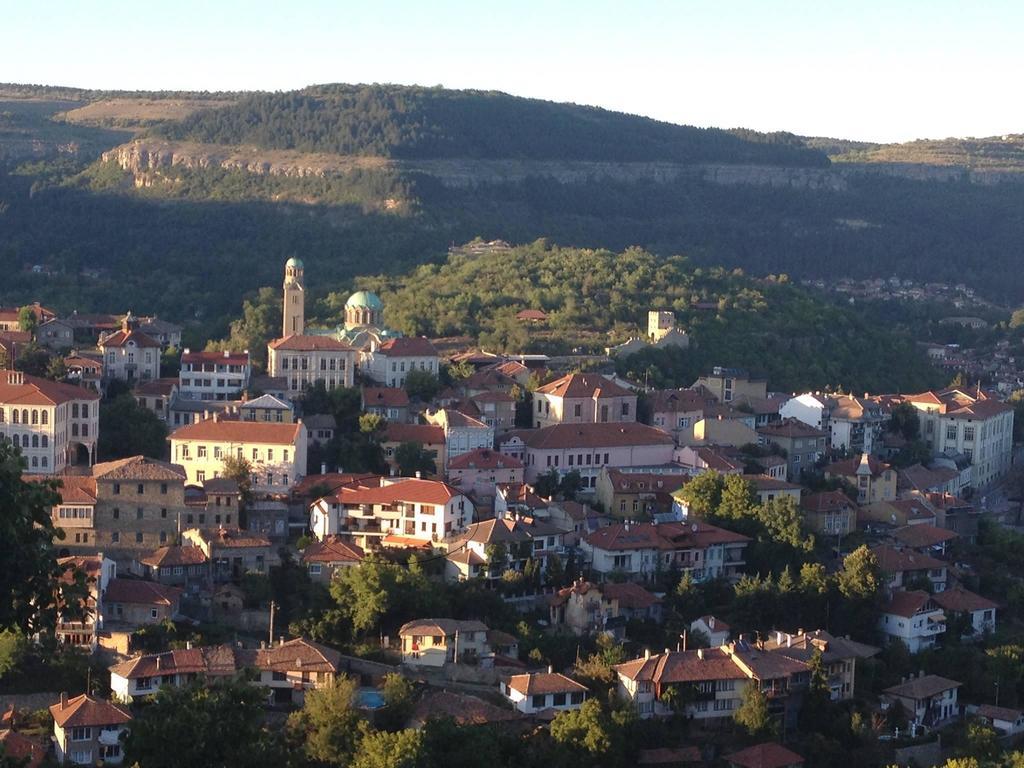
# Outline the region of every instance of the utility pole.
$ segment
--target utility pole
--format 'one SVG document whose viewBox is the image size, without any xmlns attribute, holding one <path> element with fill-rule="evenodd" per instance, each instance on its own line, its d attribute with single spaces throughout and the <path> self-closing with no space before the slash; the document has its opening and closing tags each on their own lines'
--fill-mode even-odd
<svg viewBox="0 0 1024 768">
<path fill-rule="evenodd" d="M 274 625 L 276 602 L 272 600 L 270 604 L 269 638 L 269 646 L 273 648 L 274 640 Z"/>
</svg>

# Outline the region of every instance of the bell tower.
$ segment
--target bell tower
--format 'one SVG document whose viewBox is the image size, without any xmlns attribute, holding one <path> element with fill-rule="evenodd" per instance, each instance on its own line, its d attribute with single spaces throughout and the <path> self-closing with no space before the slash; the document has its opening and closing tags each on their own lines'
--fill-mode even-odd
<svg viewBox="0 0 1024 768">
<path fill-rule="evenodd" d="M 282 337 L 287 337 L 293 335 L 300 335 L 304 333 L 304 266 L 302 261 L 294 256 L 286 261 L 283 288 L 283 318 Z"/>
</svg>

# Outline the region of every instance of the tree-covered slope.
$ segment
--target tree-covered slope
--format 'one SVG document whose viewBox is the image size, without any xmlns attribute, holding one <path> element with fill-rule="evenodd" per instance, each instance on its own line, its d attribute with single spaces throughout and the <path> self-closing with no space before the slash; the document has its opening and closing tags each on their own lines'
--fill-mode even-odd
<svg viewBox="0 0 1024 768">
<path fill-rule="evenodd" d="M 679 256 L 662 259 L 635 247 L 622 252 L 556 247 L 539 240 L 531 245 L 479 253 L 455 252 L 442 264 L 424 265 L 403 275 L 361 279 L 357 284 L 381 292 L 388 322 L 407 333 L 439 336 L 468 333 L 488 348 L 509 350 L 538 349 L 564 353 L 581 346 L 588 352 L 642 333 L 648 309 L 671 309 L 694 342 L 689 350 L 647 353 L 622 361 L 621 370 L 662 386 L 688 385 L 709 365 L 742 366 L 764 374 L 779 389 L 840 386 L 859 391 L 906 391 L 938 385 L 942 378 L 908 337 L 861 316 L 855 310 L 824 303 L 778 275 L 760 279 L 721 268 L 702 268 Z M 528 307 L 548 312 L 548 324 L 539 327 L 515 321 L 515 312 Z M 338 311 L 346 297 L 341 293 L 329 296 L 321 309 Z"/>
<path fill-rule="evenodd" d="M 313 86 L 302 91 L 248 95 L 230 106 L 199 112 L 160 131 L 167 138 L 231 145 L 244 144 L 270 149 L 293 149 L 349 155 L 375 155 L 407 159 L 457 158 L 622 161 L 658 161 L 730 163 L 760 163 L 805 166 L 829 165 L 824 153 L 806 148 L 798 137 L 784 133 L 769 134 L 681 126 L 597 108 L 515 97 L 498 92 L 384 85 L 334 85 Z"/>
</svg>

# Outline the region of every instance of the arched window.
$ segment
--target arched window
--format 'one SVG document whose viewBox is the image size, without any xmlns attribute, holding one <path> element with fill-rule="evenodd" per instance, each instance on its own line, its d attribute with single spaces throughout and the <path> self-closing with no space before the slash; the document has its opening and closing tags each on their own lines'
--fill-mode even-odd
<svg viewBox="0 0 1024 768">
<path fill-rule="evenodd" d="M 44 411 L 41 412 L 41 424 L 46 425 L 48 424 L 48 412 L 44 410 Z"/>
<path fill-rule="evenodd" d="M 19 417 L 19 413 L 17 409 L 12 409 L 12 423 L 16 424 L 20 423 Z"/>
<path fill-rule="evenodd" d="M 5 410 L 2 408 L 0 408 L 0 423 L 4 423 L 5 419 Z"/>
<path fill-rule="evenodd" d="M 21 415 L 22 423 L 29 424 L 29 411 L 26 409 L 22 409 Z"/>
<path fill-rule="evenodd" d="M 38 410 L 33 409 L 31 413 L 31 425 L 35 425 L 39 423 L 39 414 Z"/>
<path fill-rule="evenodd" d="M 22 447 L 24 448 L 28 448 L 29 446 L 29 436 L 26 434 L 22 436 Z"/>
<path fill-rule="evenodd" d="M 31 443 L 33 448 L 39 448 L 39 435 L 34 433 L 31 437 Z"/>
<path fill-rule="evenodd" d="M 48 466 L 48 459 L 45 455 L 41 459 L 41 464 L 44 468 Z"/>
<path fill-rule="evenodd" d="M 48 448 L 48 436 L 46 435 L 42 435 L 41 440 L 41 446 L 44 448 Z"/>
</svg>

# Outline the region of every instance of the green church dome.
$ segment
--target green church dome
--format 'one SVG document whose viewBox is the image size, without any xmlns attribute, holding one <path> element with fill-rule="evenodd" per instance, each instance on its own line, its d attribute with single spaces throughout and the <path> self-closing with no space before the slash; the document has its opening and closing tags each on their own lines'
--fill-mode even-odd
<svg viewBox="0 0 1024 768">
<path fill-rule="evenodd" d="M 383 310 L 383 304 L 379 297 L 374 293 L 369 291 L 358 291 L 350 296 L 346 303 L 346 308 L 368 308 L 374 310 Z"/>
<path fill-rule="evenodd" d="M 287 261 L 285 266 L 295 268 L 304 269 L 304 265 L 302 260 L 296 257 L 290 257 Z"/>
</svg>

